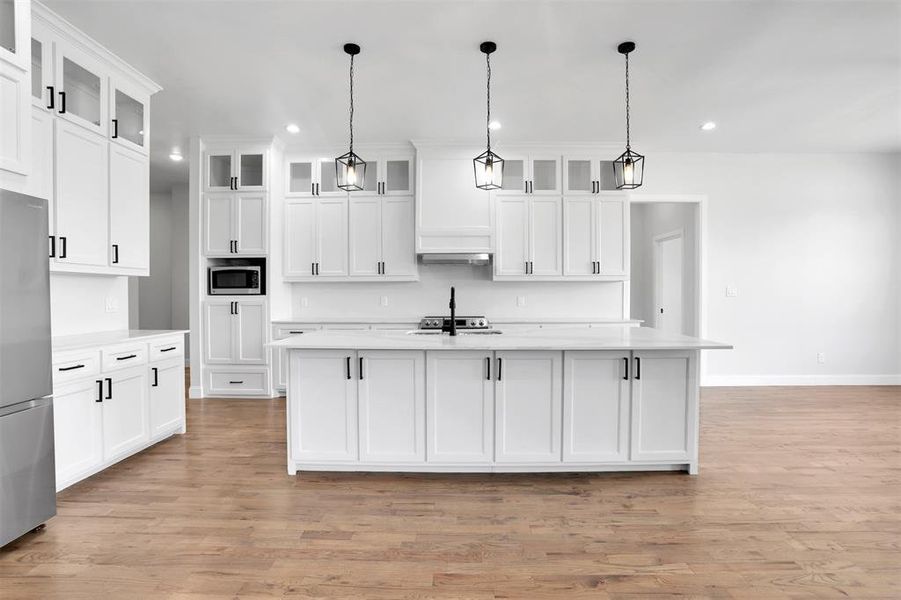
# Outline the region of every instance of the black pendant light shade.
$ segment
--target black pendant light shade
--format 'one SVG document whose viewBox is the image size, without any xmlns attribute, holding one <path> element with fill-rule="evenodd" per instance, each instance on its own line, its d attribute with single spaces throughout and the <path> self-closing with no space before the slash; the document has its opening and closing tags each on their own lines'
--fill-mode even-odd
<svg viewBox="0 0 901 600">
<path fill-rule="evenodd" d="M 632 151 L 630 145 L 630 99 L 629 76 L 629 53 L 635 50 L 635 42 L 628 41 L 619 44 L 617 51 L 625 56 L 626 106 L 626 147 L 625 152 L 613 161 L 614 177 L 616 189 L 634 189 L 640 187 L 643 182 L 644 156 Z"/>
<path fill-rule="evenodd" d="M 501 189 L 503 180 L 504 160 L 491 150 L 491 135 L 490 124 L 491 120 L 490 89 L 491 70 L 490 63 L 490 54 L 496 50 L 496 43 L 489 41 L 480 44 L 480 51 L 486 55 L 487 79 L 487 114 L 486 118 L 487 150 L 473 159 L 476 188 L 487 190 Z"/>
<path fill-rule="evenodd" d="M 353 94 L 354 56 L 360 53 L 361 49 L 359 45 L 352 43 L 346 43 L 343 50 L 350 56 L 350 110 L 349 114 L 350 136 L 349 151 L 335 159 L 337 188 L 348 192 L 364 190 L 366 170 L 366 162 L 353 152 L 353 123 L 354 109 Z"/>
</svg>

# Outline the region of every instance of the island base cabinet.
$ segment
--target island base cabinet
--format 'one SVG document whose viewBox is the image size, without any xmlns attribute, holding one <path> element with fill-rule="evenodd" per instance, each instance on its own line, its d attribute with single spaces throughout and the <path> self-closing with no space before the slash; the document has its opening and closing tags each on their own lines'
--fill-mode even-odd
<svg viewBox="0 0 901 600">
<path fill-rule="evenodd" d="M 507 462 L 559 462 L 561 458 L 562 374 L 562 351 L 497 351 L 496 356 L 496 386 L 495 390 L 496 410 L 495 459 L 498 463 Z"/>
<path fill-rule="evenodd" d="M 697 353 L 690 351 L 665 351 L 641 352 L 633 352 L 631 393 L 632 405 L 631 459 L 635 461 L 660 462 L 684 461 L 692 463 L 697 469 L 697 426 L 698 412 Z"/>
<path fill-rule="evenodd" d="M 103 454 L 108 459 L 117 459 L 146 444 L 150 436 L 150 430 L 148 417 L 149 409 L 149 398 L 147 376 L 144 366 L 118 371 L 106 380 L 106 392 L 103 398 Z"/>
<path fill-rule="evenodd" d="M 288 416 L 291 431 L 290 452 L 294 461 L 315 462 L 356 461 L 358 457 L 357 434 L 358 430 L 357 387 L 355 376 L 357 355 L 355 351 L 293 351 L 289 353 Z M 293 472 L 293 462 L 289 461 L 289 472 Z"/>
<path fill-rule="evenodd" d="M 445 351 L 435 351 L 426 353 L 427 410 L 427 428 L 426 437 L 428 441 L 427 458 L 429 463 L 438 464 L 471 463 L 489 464 L 493 458 L 494 428 L 494 383 L 492 376 L 493 352 Z"/>
<path fill-rule="evenodd" d="M 563 385 L 563 461 L 568 462 L 626 462 L 629 458 L 630 377 L 629 369 L 630 353 L 618 351 L 573 351 L 565 353 Z"/>
<path fill-rule="evenodd" d="M 185 433 L 185 368 L 183 359 L 175 359 L 162 362 L 150 367 L 150 422 L 151 436 L 154 440 L 175 432 Z"/>
<path fill-rule="evenodd" d="M 425 462 L 425 380 L 424 351 L 360 351 L 358 357 L 359 437 L 361 461 L 394 463 L 403 462 Z"/>
</svg>

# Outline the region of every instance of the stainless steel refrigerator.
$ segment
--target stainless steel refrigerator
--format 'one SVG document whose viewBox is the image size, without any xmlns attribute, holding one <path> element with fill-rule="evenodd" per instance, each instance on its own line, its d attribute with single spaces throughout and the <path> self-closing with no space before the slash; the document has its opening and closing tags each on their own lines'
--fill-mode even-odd
<svg viewBox="0 0 901 600">
<path fill-rule="evenodd" d="M 0 547 L 40 525 L 56 514 L 53 413 L 52 396 L 50 305 L 48 248 L 48 209 L 46 200 L 0 189 Z"/>
</svg>

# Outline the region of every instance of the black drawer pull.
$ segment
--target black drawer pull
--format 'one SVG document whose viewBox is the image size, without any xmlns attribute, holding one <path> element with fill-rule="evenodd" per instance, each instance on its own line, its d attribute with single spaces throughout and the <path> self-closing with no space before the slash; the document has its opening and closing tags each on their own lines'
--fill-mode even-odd
<svg viewBox="0 0 901 600">
<path fill-rule="evenodd" d="M 83 368 L 86 366 L 83 364 L 80 364 L 72 366 L 59 368 L 58 370 L 63 372 L 66 371 L 76 370 L 77 369 Z"/>
<path fill-rule="evenodd" d="M 240 380 L 236 381 L 229 381 L 229 384 L 243 384 L 244 382 L 243 380 Z"/>
<path fill-rule="evenodd" d="M 164 348 L 166 349 L 161 349 L 160 352 L 167 352 L 172 351 L 177 349 L 177 347 L 173 346 L 174 347 Z"/>
<path fill-rule="evenodd" d="M 128 360 L 137 357 L 137 355 L 133 354 L 125 356 L 115 358 L 118 361 Z"/>
</svg>

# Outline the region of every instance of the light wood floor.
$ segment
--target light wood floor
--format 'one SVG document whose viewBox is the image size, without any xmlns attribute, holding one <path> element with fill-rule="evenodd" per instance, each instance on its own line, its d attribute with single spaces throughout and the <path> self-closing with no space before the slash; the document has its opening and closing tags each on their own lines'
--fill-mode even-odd
<svg viewBox="0 0 901 600">
<path fill-rule="evenodd" d="M 0 551 L 0 598 L 225 598 L 244 597 L 447 598 L 625 598 L 679 596 L 721 598 L 901 598 L 901 388 L 706 389 L 702 398 L 701 474 L 474 475 L 306 474 L 291 479 L 285 471 L 285 412 L 283 400 L 209 400 L 189 402 L 188 434 L 165 442 L 61 493 L 58 514 L 41 533 L 28 535 Z"/>
</svg>

